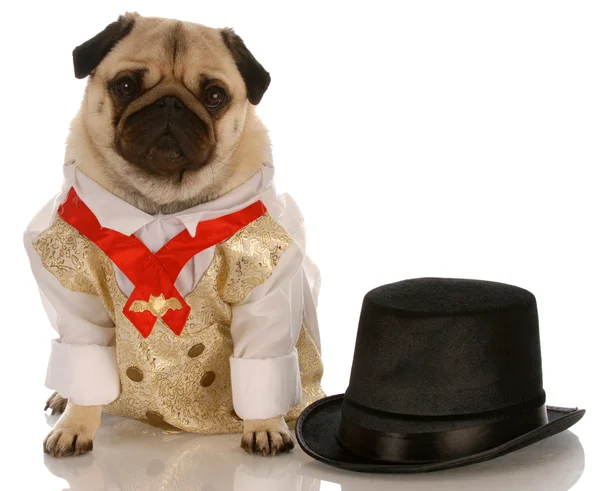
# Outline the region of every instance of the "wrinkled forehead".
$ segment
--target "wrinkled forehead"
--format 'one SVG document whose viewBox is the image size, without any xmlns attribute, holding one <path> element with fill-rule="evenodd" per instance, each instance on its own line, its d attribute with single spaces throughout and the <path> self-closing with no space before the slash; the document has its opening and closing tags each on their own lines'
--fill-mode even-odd
<svg viewBox="0 0 600 491">
<path fill-rule="evenodd" d="M 218 30 L 198 24 L 167 19 L 153 18 L 139 18 L 131 33 L 119 43 L 115 49 L 108 54 L 103 63 L 103 78 L 112 79 L 120 72 L 129 70 L 134 71 L 140 70 L 145 72 L 144 77 L 155 83 L 168 79 L 191 81 L 202 78 L 222 80 L 235 85 L 244 84 L 233 59 Z"/>
</svg>

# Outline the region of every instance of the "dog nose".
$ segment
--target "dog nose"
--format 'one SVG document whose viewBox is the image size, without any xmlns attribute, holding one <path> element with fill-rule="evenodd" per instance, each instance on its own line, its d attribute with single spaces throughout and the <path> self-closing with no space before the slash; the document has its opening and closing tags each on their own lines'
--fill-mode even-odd
<svg viewBox="0 0 600 491">
<path fill-rule="evenodd" d="M 169 109 L 181 110 L 183 107 L 183 103 L 177 97 L 173 96 L 165 96 L 158 100 L 155 104 L 159 107 L 163 107 Z"/>
</svg>

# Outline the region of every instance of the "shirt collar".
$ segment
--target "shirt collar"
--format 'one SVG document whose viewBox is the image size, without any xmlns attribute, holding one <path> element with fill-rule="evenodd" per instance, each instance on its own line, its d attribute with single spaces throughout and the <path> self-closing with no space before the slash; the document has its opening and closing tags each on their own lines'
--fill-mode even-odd
<svg viewBox="0 0 600 491">
<path fill-rule="evenodd" d="M 144 212 L 113 194 L 78 170 L 75 163 L 67 163 L 64 168 L 67 187 L 73 186 L 78 195 L 94 214 L 102 227 L 112 229 L 129 236 L 155 220 L 178 220 L 183 224 L 193 238 L 196 233 L 196 229 L 199 222 L 212 219 L 235 212 L 260 199 L 265 194 L 275 192 L 273 182 L 274 168 L 266 164 L 251 178 L 246 182 L 228 193 L 216 199 L 173 214 L 165 215 L 151 215 Z"/>
</svg>

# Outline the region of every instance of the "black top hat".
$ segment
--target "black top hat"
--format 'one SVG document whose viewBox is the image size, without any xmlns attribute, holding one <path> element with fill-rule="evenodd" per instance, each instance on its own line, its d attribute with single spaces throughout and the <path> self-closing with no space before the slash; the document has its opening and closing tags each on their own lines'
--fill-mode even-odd
<svg viewBox="0 0 600 491">
<path fill-rule="evenodd" d="M 583 417 L 584 410 L 546 406 L 543 386 L 537 310 L 535 296 L 524 289 L 504 284 L 477 280 L 424 278 L 403 281 L 374 289 L 365 296 L 360 317 L 350 383 L 346 393 L 325 398 L 307 407 L 296 423 L 296 434 L 300 447 L 312 457 L 327 464 L 355 471 L 406 473 L 440 470 L 487 460 L 523 447 L 567 429 Z"/>
</svg>

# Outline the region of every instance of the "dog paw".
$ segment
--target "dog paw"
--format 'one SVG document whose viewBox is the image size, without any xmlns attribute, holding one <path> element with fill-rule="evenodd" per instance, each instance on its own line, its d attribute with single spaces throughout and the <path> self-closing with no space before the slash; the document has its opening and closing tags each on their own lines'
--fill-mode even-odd
<svg viewBox="0 0 600 491">
<path fill-rule="evenodd" d="M 273 418 L 269 420 L 254 420 L 244 421 L 244 432 L 242 437 L 241 446 L 245 451 L 251 454 L 259 454 L 265 456 L 273 456 L 290 452 L 294 447 L 294 443 L 286 424 L 282 418 Z"/>
<path fill-rule="evenodd" d="M 93 449 L 93 439 L 88 435 L 82 432 L 75 431 L 65 428 L 54 428 L 48 435 L 44 441 L 43 445 L 45 453 L 57 458 L 71 456 L 83 455 L 89 452 Z"/>
<path fill-rule="evenodd" d="M 44 411 L 51 409 L 51 414 L 53 415 L 58 414 L 62 414 L 65 410 L 68 400 L 56 392 L 54 392 L 47 401 L 45 406 Z"/>
</svg>

